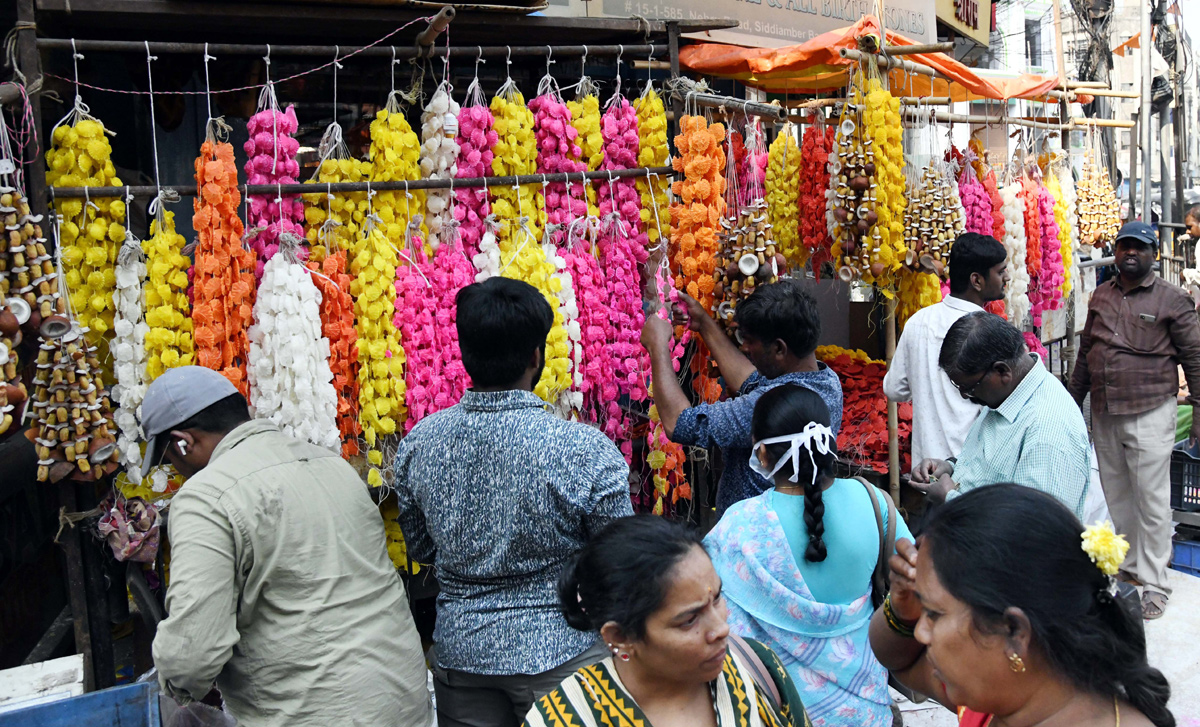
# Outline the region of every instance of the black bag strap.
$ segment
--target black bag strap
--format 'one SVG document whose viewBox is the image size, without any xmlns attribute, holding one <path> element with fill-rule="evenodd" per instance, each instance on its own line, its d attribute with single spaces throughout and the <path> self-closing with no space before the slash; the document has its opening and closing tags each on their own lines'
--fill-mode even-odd
<svg viewBox="0 0 1200 727">
<path fill-rule="evenodd" d="M 876 520 L 876 528 L 880 538 L 880 547 L 876 565 L 872 575 L 872 602 L 877 609 L 889 591 L 888 562 L 891 552 L 894 548 L 896 521 L 897 514 L 894 503 L 889 495 L 860 477 L 855 477 L 866 489 Z M 886 528 L 876 493 L 882 494 L 888 506 L 888 514 Z"/>
</svg>

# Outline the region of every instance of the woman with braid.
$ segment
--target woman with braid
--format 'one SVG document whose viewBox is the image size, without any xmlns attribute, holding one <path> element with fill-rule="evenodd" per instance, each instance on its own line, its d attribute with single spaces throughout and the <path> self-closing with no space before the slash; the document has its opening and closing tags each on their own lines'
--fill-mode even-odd
<svg viewBox="0 0 1200 727">
<path fill-rule="evenodd" d="M 871 651 L 868 640 L 872 610 L 870 581 L 880 554 L 880 531 L 870 497 L 874 497 L 886 524 L 889 503 L 884 493 L 860 481 L 835 478 L 836 441 L 829 426 L 830 414 L 819 394 L 793 384 L 770 389 L 757 403 L 753 413 L 750 467 L 775 485 L 771 490 L 732 505 L 704 541 L 723 584 L 732 633 L 766 643 L 778 656 L 789 673 L 815 727 L 871 727 L 892 725 L 887 672 Z M 895 539 L 913 539 L 905 523 L 897 518 Z"/>
</svg>

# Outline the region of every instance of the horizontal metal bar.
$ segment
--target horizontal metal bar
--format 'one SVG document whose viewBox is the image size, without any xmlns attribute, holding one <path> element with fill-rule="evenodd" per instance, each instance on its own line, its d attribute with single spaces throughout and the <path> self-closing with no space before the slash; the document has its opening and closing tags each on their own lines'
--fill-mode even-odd
<svg viewBox="0 0 1200 727">
<path fill-rule="evenodd" d="M 486 46 L 456 46 L 449 48 L 449 55 L 453 58 L 503 57 L 510 55 L 514 57 L 577 56 L 601 56 L 667 54 L 667 44 L 639 45 L 586 45 Z M 410 45 L 380 45 L 362 49 L 353 46 L 279 45 L 272 44 L 269 49 L 271 56 L 292 56 L 333 57 L 336 51 L 341 58 L 354 53 L 361 56 L 384 57 L 411 58 L 418 57 L 418 49 Z M 96 51 L 125 52 L 146 54 L 146 44 L 140 41 L 102 40 L 76 39 L 73 45 L 78 52 Z M 210 43 L 207 47 L 209 54 L 219 57 L 223 55 L 249 55 L 266 56 L 268 49 L 267 45 L 250 44 Z M 151 53 L 176 54 L 204 54 L 205 43 L 151 41 L 148 46 Z M 72 40 L 59 38 L 37 38 L 38 49 L 72 51 Z"/>
<path fill-rule="evenodd" d="M 1095 259 L 1086 258 L 1077 263 L 1081 269 L 1086 269 L 1094 267 L 1100 267 L 1110 265 L 1115 262 L 1115 256 L 1112 256 Z"/>
<path fill-rule="evenodd" d="M 276 185 L 237 185 L 241 193 L 255 196 L 336 193 L 352 193 L 356 192 L 498 187 L 546 183 L 574 182 L 645 177 L 649 175 L 668 176 L 676 172 L 669 166 L 620 170 L 493 177 L 483 177 L 456 179 L 423 179 L 404 182 L 299 183 Z M 99 198 L 115 198 L 130 195 L 143 198 L 156 196 L 161 192 L 173 191 L 181 196 L 196 196 L 196 186 L 165 185 L 161 187 L 151 185 L 122 187 L 50 187 L 48 191 L 50 199 Z"/>
</svg>

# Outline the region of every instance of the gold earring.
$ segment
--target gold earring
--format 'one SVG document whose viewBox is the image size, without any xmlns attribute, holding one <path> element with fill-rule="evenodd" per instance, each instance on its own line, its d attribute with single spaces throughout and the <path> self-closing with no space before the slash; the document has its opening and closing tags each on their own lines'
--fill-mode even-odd
<svg viewBox="0 0 1200 727">
<path fill-rule="evenodd" d="M 1026 667 L 1022 658 L 1018 654 L 1014 653 L 1009 656 L 1010 668 L 1014 673 L 1026 673 Z"/>
</svg>

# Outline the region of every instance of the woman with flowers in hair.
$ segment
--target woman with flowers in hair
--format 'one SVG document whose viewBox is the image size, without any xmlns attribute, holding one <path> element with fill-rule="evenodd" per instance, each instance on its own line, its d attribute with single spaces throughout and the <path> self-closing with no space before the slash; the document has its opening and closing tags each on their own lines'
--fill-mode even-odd
<svg viewBox="0 0 1200 727">
<path fill-rule="evenodd" d="M 916 543 L 901 543 L 891 562 L 891 592 L 871 621 L 871 644 L 880 661 L 907 685 L 957 711 L 963 727 L 1025 725 L 1088 727 L 1173 727 L 1177 722 L 1167 707 L 1171 689 L 1162 673 L 1148 664 L 1144 631 L 1136 604 L 1127 605 L 1114 578 L 1129 546 L 1107 523 L 1085 529 L 1072 512 L 1050 495 L 1014 483 L 979 487 L 935 510 Z"/>
</svg>

